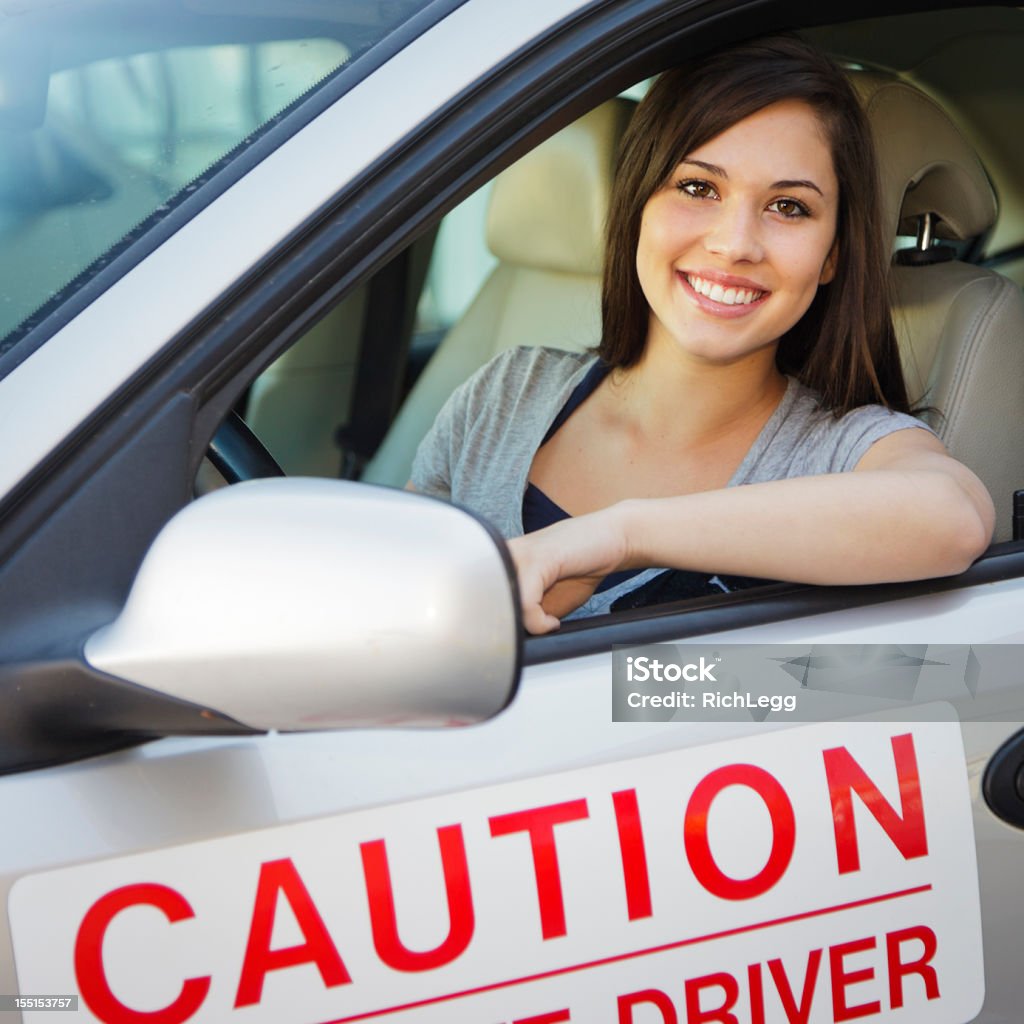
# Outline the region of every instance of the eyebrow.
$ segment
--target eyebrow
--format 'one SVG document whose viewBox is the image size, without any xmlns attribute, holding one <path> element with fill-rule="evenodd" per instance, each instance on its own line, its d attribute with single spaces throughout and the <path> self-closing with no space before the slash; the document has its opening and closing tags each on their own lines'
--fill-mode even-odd
<svg viewBox="0 0 1024 1024">
<path fill-rule="evenodd" d="M 774 182 L 770 187 L 774 189 L 788 189 L 801 187 L 810 189 L 823 196 L 822 190 L 811 180 L 803 179 L 787 179 Z M 727 180 L 729 176 L 724 169 L 716 165 L 703 161 L 690 158 L 686 158 L 680 162 L 700 167 L 709 173 Z"/>
</svg>

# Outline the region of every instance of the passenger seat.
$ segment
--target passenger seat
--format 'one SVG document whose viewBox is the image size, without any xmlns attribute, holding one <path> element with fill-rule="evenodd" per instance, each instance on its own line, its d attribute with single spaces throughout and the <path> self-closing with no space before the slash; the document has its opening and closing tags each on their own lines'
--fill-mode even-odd
<svg viewBox="0 0 1024 1024">
<path fill-rule="evenodd" d="M 1024 299 L 1015 283 L 988 269 L 946 258 L 932 248 L 919 248 L 917 264 L 893 267 L 894 317 L 910 399 L 934 407 L 935 413 L 925 416 L 953 455 L 970 467 L 988 487 L 997 508 L 996 542 L 1011 539 L 1012 491 L 1024 487 Z M 923 245 L 931 234 L 943 239 L 970 240 L 983 236 L 995 223 L 998 212 L 996 197 L 977 155 L 949 116 L 935 101 L 907 82 L 870 73 L 850 73 L 865 107 L 878 147 L 887 238 L 891 245 L 898 234 L 919 234 Z"/>
</svg>

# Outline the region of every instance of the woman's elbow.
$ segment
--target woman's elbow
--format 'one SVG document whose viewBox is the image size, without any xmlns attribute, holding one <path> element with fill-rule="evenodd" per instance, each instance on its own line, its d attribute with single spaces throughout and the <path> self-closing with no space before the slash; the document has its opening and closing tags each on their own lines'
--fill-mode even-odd
<svg viewBox="0 0 1024 1024">
<path fill-rule="evenodd" d="M 973 476 L 967 484 L 951 480 L 956 490 L 948 507 L 952 510 L 942 543 L 944 559 L 949 567 L 940 575 L 956 575 L 968 569 L 986 550 L 991 542 L 995 526 L 995 511 L 993 502 L 986 488 Z"/>
</svg>

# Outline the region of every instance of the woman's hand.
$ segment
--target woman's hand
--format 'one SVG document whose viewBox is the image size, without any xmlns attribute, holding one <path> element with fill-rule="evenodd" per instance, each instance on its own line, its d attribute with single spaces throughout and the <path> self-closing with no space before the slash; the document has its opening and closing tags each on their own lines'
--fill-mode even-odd
<svg viewBox="0 0 1024 1024">
<path fill-rule="evenodd" d="M 520 595 L 525 627 L 531 633 L 545 633 L 558 628 L 560 618 L 581 605 L 589 598 L 605 576 L 621 567 L 626 559 L 628 547 L 622 519 L 617 505 L 594 513 L 561 521 L 536 532 L 511 540 L 509 545 L 518 572 Z"/>
</svg>

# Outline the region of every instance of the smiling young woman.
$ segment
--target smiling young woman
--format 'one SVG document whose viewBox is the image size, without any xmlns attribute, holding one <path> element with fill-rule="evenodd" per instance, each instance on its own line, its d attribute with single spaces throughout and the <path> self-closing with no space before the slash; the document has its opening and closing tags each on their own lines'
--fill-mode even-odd
<svg viewBox="0 0 1024 1024">
<path fill-rule="evenodd" d="M 723 364 L 756 354 L 774 376 L 774 344 L 808 309 L 820 285 L 832 280 L 835 262 L 838 186 L 828 145 L 815 111 L 804 102 L 787 99 L 758 111 L 689 153 L 643 207 L 636 257 L 637 276 L 651 313 L 642 359 L 656 358 L 663 344 L 689 354 L 692 359 Z"/>
<path fill-rule="evenodd" d="M 631 595 L 672 569 L 676 595 L 734 589 L 754 577 L 816 583 L 877 583 L 961 572 L 988 545 L 993 525 L 992 501 L 976 477 L 950 457 L 930 430 L 910 415 L 887 298 L 887 267 L 870 130 L 847 80 L 828 60 L 797 39 L 782 37 L 743 44 L 662 76 L 641 103 L 624 138 L 610 209 L 602 301 L 603 333 L 597 357 L 537 348 L 518 349 L 497 357 L 453 395 L 417 453 L 411 485 L 464 503 L 491 519 L 512 541 L 528 630 L 547 632 L 566 614 L 593 614 L 629 603 Z"/>
</svg>

